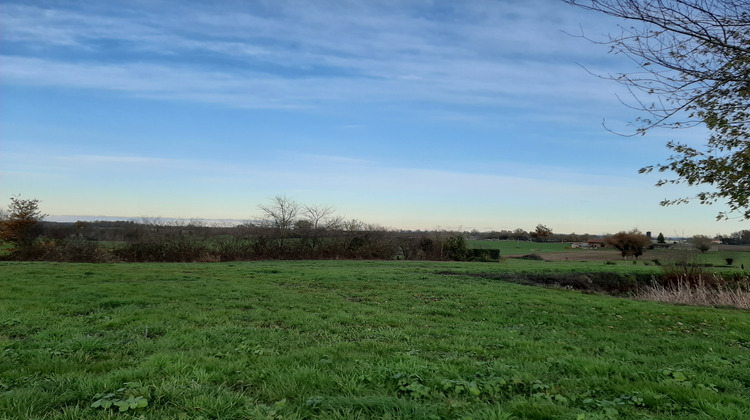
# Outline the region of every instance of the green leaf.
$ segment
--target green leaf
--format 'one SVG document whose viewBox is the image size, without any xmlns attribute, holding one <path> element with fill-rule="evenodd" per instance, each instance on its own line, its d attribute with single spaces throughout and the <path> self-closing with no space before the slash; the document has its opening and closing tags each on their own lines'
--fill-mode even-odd
<svg viewBox="0 0 750 420">
<path fill-rule="evenodd" d="M 130 407 L 129 406 L 129 402 L 125 400 L 118 400 L 113 403 L 118 407 L 118 411 L 121 412 L 127 411 Z"/>
<path fill-rule="evenodd" d="M 608 418 L 613 419 L 617 418 L 617 417 L 619 414 L 618 410 L 614 408 L 605 408 L 605 414 Z"/>
<path fill-rule="evenodd" d="M 672 371 L 672 376 L 676 381 L 681 382 L 685 381 L 687 380 L 687 376 L 683 373 L 678 371 L 674 371 L 673 373 Z"/>
<path fill-rule="evenodd" d="M 558 394 L 554 396 L 554 400 L 560 403 L 562 403 L 564 404 L 568 402 L 568 399 L 565 397 L 561 395 Z"/>
</svg>

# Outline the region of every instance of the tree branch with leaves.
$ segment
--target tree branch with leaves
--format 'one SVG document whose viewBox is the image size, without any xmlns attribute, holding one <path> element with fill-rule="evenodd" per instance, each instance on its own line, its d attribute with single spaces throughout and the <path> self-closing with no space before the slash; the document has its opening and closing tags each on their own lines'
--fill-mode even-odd
<svg viewBox="0 0 750 420">
<path fill-rule="evenodd" d="M 644 113 L 635 121 L 637 129 L 630 135 L 643 134 L 656 127 L 680 128 L 704 125 L 710 133 L 705 145 L 697 147 L 671 140 L 666 146 L 674 153 L 664 162 L 640 168 L 641 173 L 659 172 L 673 174 L 658 181 L 657 186 L 680 184 L 706 187 L 694 196 L 663 200 L 662 205 L 682 204 L 697 200 L 702 204 L 726 203 L 727 211 L 719 212 L 717 219 L 735 217 L 750 220 L 750 3 L 746 0 L 562 0 L 569 4 L 625 20 L 632 25 L 619 27 L 620 32 L 603 40 L 586 39 L 610 46 L 610 52 L 625 55 L 637 65 L 638 71 L 603 76 L 627 86 L 633 97 L 633 107 Z"/>
</svg>

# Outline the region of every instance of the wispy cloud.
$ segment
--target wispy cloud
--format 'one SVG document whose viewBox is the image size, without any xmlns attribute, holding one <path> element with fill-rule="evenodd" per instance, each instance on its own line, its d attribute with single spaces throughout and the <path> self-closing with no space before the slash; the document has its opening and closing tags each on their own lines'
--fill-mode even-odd
<svg viewBox="0 0 750 420">
<path fill-rule="evenodd" d="M 97 214 L 239 217 L 270 195 L 286 192 L 302 201 L 331 203 L 352 216 L 387 224 L 428 227 L 481 219 L 483 227 L 496 218 L 541 218 L 545 213 L 561 220 L 574 218 L 632 225 L 662 198 L 648 177 L 634 178 L 638 165 L 665 158 L 652 146 L 607 135 L 598 124 L 604 117 L 613 128 L 623 127 L 631 114 L 616 101 L 617 86 L 589 75 L 579 64 L 600 75 L 623 69 L 624 61 L 562 31 L 577 32 L 580 22 L 592 36 L 618 30 L 612 21 L 551 0 L 506 1 L 472 0 L 458 2 L 349 0 L 224 2 L 153 0 L 121 2 L 61 2 L 8 0 L 2 3 L 2 81 L 9 114 L 3 116 L 3 186 L 20 191 L 42 191 L 67 203 L 66 214 L 77 206 L 96 206 Z M 694 130 L 679 137 L 697 142 L 706 137 Z M 402 223 L 392 222 L 405 213 L 419 215 Z"/>
<path fill-rule="evenodd" d="M 298 5 L 275 4 L 271 12 L 258 5 L 247 5 L 232 13 L 194 4 L 183 14 L 174 14 L 162 4 L 136 12 L 124 11 L 116 15 L 91 10 L 54 9 L 12 4 L 4 7 L 3 37 L 8 47 L 3 57 L 4 83 L 112 90 L 148 98 L 217 103 L 235 107 L 260 108 L 315 107 L 330 101 L 381 102 L 419 101 L 478 106 L 536 107 L 542 98 L 560 98 L 564 101 L 612 102 L 612 95 L 597 93 L 596 81 L 571 62 L 560 62 L 557 51 L 573 41 L 560 33 L 556 26 L 571 26 L 565 17 L 511 4 L 478 2 L 465 4 L 447 19 L 435 8 L 414 4 L 350 3 L 346 8 L 318 2 Z M 55 53 L 44 59 L 21 52 L 62 47 L 80 52 L 63 57 Z M 219 68 L 212 66 L 205 55 L 227 64 Z M 539 33 L 546 22 L 550 29 Z"/>
</svg>

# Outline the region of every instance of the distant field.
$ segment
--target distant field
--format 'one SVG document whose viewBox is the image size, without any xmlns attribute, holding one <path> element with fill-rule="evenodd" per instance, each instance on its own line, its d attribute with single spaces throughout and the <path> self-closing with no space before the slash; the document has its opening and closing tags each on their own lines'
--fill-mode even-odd
<svg viewBox="0 0 750 420">
<path fill-rule="evenodd" d="M 569 251 L 581 251 L 568 248 L 572 244 L 565 242 L 566 243 L 556 242 L 532 242 L 526 241 L 496 240 L 468 240 L 466 245 L 470 248 L 483 249 L 499 249 L 502 256 L 517 255 L 522 255 L 534 253 Z"/>
<path fill-rule="evenodd" d="M 559 261 L 580 261 L 601 262 L 606 261 L 619 262 L 623 261 L 619 251 L 610 248 L 596 249 L 576 249 L 570 248 L 570 243 L 542 243 L 523 241 L 468 240 L 466 245 L 470 248 L 485 249 L 499 249 L 502 257 L 509 257 L 538 254 L 548 260 Z M 750 246 L 738 246 L 720 245 L 718 251 L 714 250 L 701 254 L 695 251 L 664 249 L 645 250 L 643 255 L 639 258 L 640 263 L 647 263 L 656 258 L 662 263 L 668 263 L 678 259 L 687 259 L 698 263 L 718 266 L 726 266 L 726 258 L 733 258 L 733 267 L 738 268 L 744 265 L 750 272 Z"/>
<path fill-rule="evenodd" d="M 115 418 L 176 419 L 345 419 L 368 418 L 435 419 L 750 419 L 750 313 L 738 310 L 666 305 L 563 290 L 523 286 L 471 275 L 478 273 L 592 269 L 613 270 L 655 270 L 654 265 L 509 260 L 499 263 L 457 263 L 384 261 L 292 261 L 192 264 L 106 264 L 0 263 L 1 315 L 0 419 L 111 419 Z M 117 414 L 118 405 L 128 410 Z"/>
</svg>

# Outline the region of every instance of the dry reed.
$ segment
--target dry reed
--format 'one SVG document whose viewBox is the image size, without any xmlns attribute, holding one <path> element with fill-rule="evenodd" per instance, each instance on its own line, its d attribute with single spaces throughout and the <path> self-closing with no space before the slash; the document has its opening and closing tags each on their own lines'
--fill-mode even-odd
<svg viewBox="0 0 750 420">
<path fill-rule="evenodd" d="M 661 302 L 695 305 L 716 306 L 730 306 L 743 309 L 750 309 L 750 277 L 746 276 L 729 285 L 719 276 L 715 275 L 705 280 L 701 277 L 690 279 L 682 277 L 666 285 L 654 281 L 650 287 L 643 288 L 636 294 L 637 298 Z"/>
</svg>

